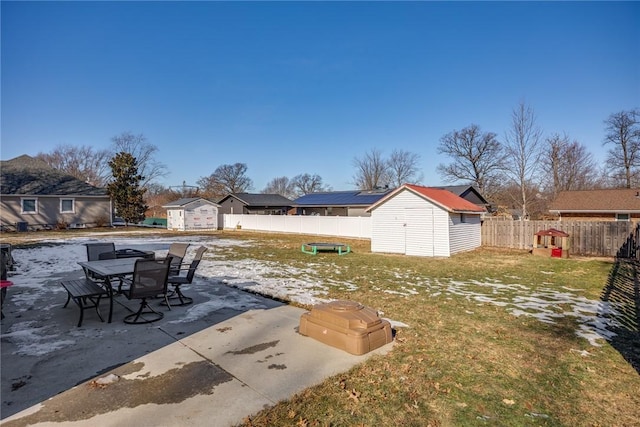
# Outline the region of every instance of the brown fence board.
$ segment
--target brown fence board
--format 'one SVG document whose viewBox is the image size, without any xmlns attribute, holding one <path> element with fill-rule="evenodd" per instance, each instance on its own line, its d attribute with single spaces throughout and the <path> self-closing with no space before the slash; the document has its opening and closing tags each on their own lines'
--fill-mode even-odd
<svg viewBox="0 0 640 427">
<path fill-rule="evenodd" d="M 625 221 L 600 221 L 596 222 L 584 221 L 532 221 L 500 220 L 488 218 L 483 221 L 482 228 L 482 246 L 503 247 L 521 249 L 531 249 L 533 245 L 535 232 L 546 229 L 553 228 L 564 231 L 569 234 L 570 253 L 589 256 L 615 256 L 633 232 L 634 223 Z"/>
</svg>

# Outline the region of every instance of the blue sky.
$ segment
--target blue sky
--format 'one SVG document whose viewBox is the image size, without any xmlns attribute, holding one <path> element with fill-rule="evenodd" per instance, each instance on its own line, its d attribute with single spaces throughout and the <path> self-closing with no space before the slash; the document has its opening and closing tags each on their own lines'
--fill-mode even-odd
<svg viewBox="0 0 640 427">
<path fill-rule="evenodd" d="M 47 152 L 61 144 L 109 148 L 111 138 L 125 131 L 144 134 L 159 150 L 157 158 L 171 170 L 162 185 L 193 184 L 223 164 L 245 162 L 257 193 L 273 178 L 307 173 L 318 174 L 335 190 L 352 189 L 353 161 L 375 147 L 388 156 L 394 148 L 419 154 L 424 185 L 442 185 L 436 166 L 448 160 L 436 152 L 442 135 L 474 123 L 503 137 L 509 125 L 511 110 L 522 100 L 533 106 L 545 135 L 562 131 L 585 145 L 601 164 L 605 157 L 603 121 L 612 113 L 640 106 L 640 2 L 188 2 L 1 2 L 1 158 L 5 160 L 24 154 Z"/>
</svg>

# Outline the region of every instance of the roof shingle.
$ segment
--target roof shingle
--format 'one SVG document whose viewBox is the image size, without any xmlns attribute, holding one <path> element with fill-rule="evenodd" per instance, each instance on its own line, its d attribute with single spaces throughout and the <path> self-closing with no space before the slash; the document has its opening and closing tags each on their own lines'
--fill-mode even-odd
<svg viewBox="0 0 640 427">
<path fill-rule="evenodd" d="M 629 211 L 640 212 L 640 188 L 633 189 L 612 189 L 594 190 L 566 191 L 560 192 L 556 198 L 550 205 L 549 210 L 553 212 L 612 212 Z"/>
<path fill-rule="evenodd" d="M 0 194 L 9 195 L 76 195 L 99 196 L 108 196 L 107 189 L 95 187 L 49 166 L 44 162 L 26 155 L 6 161 L 0 161 Z"/>
</svg>

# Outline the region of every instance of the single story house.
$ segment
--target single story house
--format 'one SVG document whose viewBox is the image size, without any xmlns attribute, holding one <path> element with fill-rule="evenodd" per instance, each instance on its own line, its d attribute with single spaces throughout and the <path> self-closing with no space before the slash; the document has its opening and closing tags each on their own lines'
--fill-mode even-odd
<svg viewBox="0 0 640 427">
<path fill-rule="evenodd" d="M 247 214 L 270 215 L 286 215 L 292 205 L 291 200 L 279 194 L 245 193 L 230 193 L 218 202 L 220 214 Z"/>
<path fill-rule="evenodd" d="M 112 203 L 106 189 L 93 186 L 51 167 L 44 162 L 27 155 L 23 155 L 13 159 L 0 162 L 0 218 L 2 229 L 24 231 L 35 229 L 63 227 L 85 227 L 110 225 L 112 218 Z"/>
<path fill-rule="evenodd" d="M 560 220 L 610 221 L 640 221 L 640 188 L 631 189 L 623 188 L 618 189 L 583 190 L 577 191 L 561 191 L 549 207 L 549 212 L 558 216 Z"/>
<path fill-rule="evenodd" d="M 296 215 L 340 216 L 370 216 L 366 209 L 392 191 L 389 189 L 380 189 L 378 190 L 362 190 L 340 191 L 311 193 L 304 195 L 293 201 L 293 205 Z"/>
<path fill-rule="evenodd" d="M 475 249 L 481 246 L 481 219 L 484 209 L 446 190 L 409 184 L 404 184 L 383 197 L 367 209 L 372 219 L 371 251 L 421 256 L 434 256 L 447 257 L 456 253 Z"/>
<path fill-rule="evenodd" d="M 187 231 L 194 230 L 217 230 L 218 226 L 218 221 L 219 205 L 203 198 L 182 198 L 162 206 L 167 209 L 167 230 Z"/>
</svg>

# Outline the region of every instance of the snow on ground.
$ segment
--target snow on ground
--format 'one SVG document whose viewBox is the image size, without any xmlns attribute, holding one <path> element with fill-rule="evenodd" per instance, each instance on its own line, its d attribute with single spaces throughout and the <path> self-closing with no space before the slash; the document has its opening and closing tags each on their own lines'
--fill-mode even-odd
<svg viewBox="0 0 640 427">
<path fill-rule="evenodd" d="M 619 314 L 614 303 L 588 299 L 578 294 L 579 290 L 566 288 L 559 290 L 544 287 L 535 289 L 516 283 L 505 283 L 489 278 L 482 282 L 476 281 L 463 282 L 450 279 L 436 279 L 416 276 L 415 272 L 397 270 L 391 274 L 406 285 L 393 289 L 374 288 L 384 292 L 410 298 L 415 295 L 424 294 L 434 297 L 444 294 L 462 297 L 480 304 L 491 304 L 503 307 L 515 316 L 530 316 L 547 323 L 553 323 L 556 319 L 567 316 L 577 318 L 579 326 L 575 334 L 589 341 L 592 346 L 599 346 L 598 339 L 610 340 L 615 334 L 609 329 L 620 325 L 615 319 Z M 296 268 L 277 262 L 252 259 L 238 260 L 227 260 L 220 253 L 251 242 L 238 240 L 188 236 L 183 238 L 123 237 L 114 236 L 108 239 L 116 243 L 116 249 L 129 248 L 155 251 L 157 257 L 165 256 L 171 242 L 180 241 L 192 243 L 185 259 L 192 257 L 197 246 L 205 244 L 209 249 L 199 267 L 197 277 L 201 279 L 215 279 L 227 285 L 279 299 L 309 305 L 330 301 L 326 296 L 331 285 L 348 290 L 358 289 L 353 283 L 321 279 L 320 271 L 326 271 L 328 265 L 310 263 L 304 268 Z M 13 254 L 18 264 L 17 272 L 11 279 L 16 285 L 38 289 L 44 281 L 56 279 L 74 271 L 81 271 L 76 262 L 87 259 L 85 244 L 99 239 L 90 237 L 43 241 L 41 246 L 28 249 L 14 249 Z M 199 311 L 210 311 L 223 306 L 236 305 L 244 307 L 249 301 L 240 297 L 233 301 L 213 301 L 191 307 L 183 321 L 189 321 L 190 316 L 199 317 Z M 32 301 L 24 301 L 14 298 L 14 304 L 28 307 Z M 407 326 L 397 320 L 396 326 Z M 551 277 L 552 272 L 540 272 Z M 25 293 L 33 298 L 38 297 L 31 293 Z M 340 269 L 335 264 L 329 268 Z"/>
</svg>

